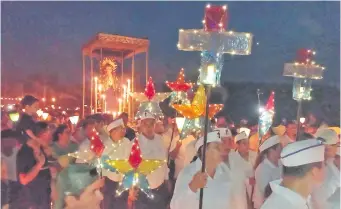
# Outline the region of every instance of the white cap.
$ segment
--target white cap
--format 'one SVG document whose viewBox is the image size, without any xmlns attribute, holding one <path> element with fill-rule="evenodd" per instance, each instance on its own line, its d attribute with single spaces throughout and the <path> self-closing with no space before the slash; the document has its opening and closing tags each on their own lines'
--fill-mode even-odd
<svg viewBox="0 0 341 209">
<path fill-rule="evenodd" d="M 284 166 L 289 167 L 299 166 L 316 162 L 320 162 L 324 161 L 324 149 L 325 151 L 323 144 L 319 141 L 315 139 L 308 139 L 306 140 L 298 141 L 291 143 L 284 147 L 281 153 L 281 161 Z"/>
<path fill-rule="evenodd" d="M 124 126 L 124 123 L 122 119 L 119 119 L 115 120 L 108 125 L 106 129 L 107 131 L 108 132 L 109 132 L 113 129 L 120 126 Z"/>
<path fill-rule="evenodd" d="M 319 140 L 321 140 L 323 144 L 330 145 L 337 144 L 338 142 L 338 138 L 337 133 L 333 130 L 325 128 L 321 128 L 323 129 L 318 129 L 315 134 L 315 137 Z"/>
<path fill-rule="evenodd" d="M 249 136 L 251 131 L 250 129 L 243 127 L 238 129 L 238 133 L 246 132 L 244 133 L 248 136 Z"/>
<path fill-rule="evenodd" d="M 220 132 L 218 131 L 212 131 L 214 132 L 209 132 L 207 135 L 207 143 L 214 142 L 221 142 Z M 196 151 L 198 151 L 200 147 L 204 144 L 204 136 L 202 137 L 200 137 L 197 141 L 195 145 Z"/>
<path fill-rule="evenodd" d="M 267 149 L 275 145 L 280 143 L 280 139 L 279 136 L 275 135 L 276 136 L 273 136 L 267 139 L 260 145 L 259 150 L 261 152 L 262 152 Z"/>
<path fill-rule="evenodd" d="M 146 111 L 142 113 L 141 116 L 141 121 L 147 119 L 155 119 L 155 116 L 151 113 L 148 111 Z"/>
<path fill-rule="evenodd" d="M 246 133 L 244 132 L 242 132 L 238 134 L 235 136 L 235 142 L 237 142 L 244 139 L 248 139 L 248 137 Z"/>
<path fill-rule="evenodd" d="M 226 137 L 232 137 L 232 135 L 231 131 L 227 128 L 217 128 L 213 131 L 219 131 L 220 135 L 221 138 Z"/>
</svg>

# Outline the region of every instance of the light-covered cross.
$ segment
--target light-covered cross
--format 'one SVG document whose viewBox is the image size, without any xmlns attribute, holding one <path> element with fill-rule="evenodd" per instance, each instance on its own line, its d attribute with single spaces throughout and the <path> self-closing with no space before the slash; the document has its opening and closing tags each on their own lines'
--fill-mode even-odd
<svg viewBox="0 0 341 209">
<path fill-rule="evenodd" d="M 285 76 L 294 77 L 293 88 L 293 99 L 297 101 L 306 100 L 311 100 L 311 95 L 312 87 L 311 89 L 312 80 L 318 80 L 323 78 L 323 72 L 325 69 L 324 67 L 316 64 L 312 57 L 317 53 L 315 51 L 308 49 L 299 49 L 297 52 L 296 61 L 293 63 L 285 63 L 283 75 Z"/>
<path fill-rule="evenodd" d="M 247 55 L 251 54 L 252 38 L 252 33 L 246 33 L 236 32 L 230 31 L 226 31 L 228 20 L 228 9 L 227 5 L 222 6 L 214 5 L 207 5 L 205 9 L 205 14 L 203 22 L 205 28 L 201 29 L 190 29 L 186 30 L 182 29 L 179 30 L 179 36 L 178 49 L 185 51 L 201 51 L 201 65 L 200 70 L 199 83 L 214 86 L 220 86 L 220 81 L 221 73 L 223 66 L 223 56 L 226 52 L 232 55 Z"/>
</svg>

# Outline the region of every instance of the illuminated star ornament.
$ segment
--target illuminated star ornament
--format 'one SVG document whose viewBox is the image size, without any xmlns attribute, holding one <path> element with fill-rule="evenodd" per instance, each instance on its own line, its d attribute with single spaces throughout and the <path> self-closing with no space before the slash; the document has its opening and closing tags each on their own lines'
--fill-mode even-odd
<svg viewBox="0 0 341 209">
<path fill-rule="evenodd" d="M 140 106 L 139 107 L 136 115 L 135 118 L 140 118 L 143 113 L 147 111 L 152 113 L 157 117 L 161 118 L 163 117 L 163 113 L 160 107 L 159 106 L 159 102 L 161 102 L 171 95 L 171 93 L 156 93 L 152 77 L 150 77 L 146 85 L 145 92 L 143 93 L 131 93 L 130 95 L 139 102 L 140 102 Z"/>
<path fill-rule="evenodd" d="M 259 140 L 262 140 L 262 138 L 267 132 L 271 126 L 273 122 L 273 118 L 275 113 L 274 99 L 275 101 L 275 93 L 272 91 L 269 97 L 264 110 L 261 114 L 259 118 Z"/>
<path fill-rule="evenodd" d="M 220 86 L 220 82 L 221 72 L 223 68 L 224 59 L 223 55 L 226 53 L 233 55 L 247 55 L 251 54 L 252 38 L 252 34 L 248 33 L 235 32 L 231 31 L 226 31 L 228 24 L 228 10 L 227 5 L 223 6 L 213 5 L 207 5 L 205 9 L 204 20 L 203 19 L 204 29 L 189 29 L 185 30 L 181 29 L 179 31 L 179 36 L 178 49 L 185 51 L 201 51 L 201 65 L 199 70 L 200 72 L 198 83 L 216 86 Z"/>
<path fill-rule="evenodd" d="M 179 73 L 177 80 L 173 82 L 166 81 L 166 85 L 173 91 L 178 91 L 187 92 L 191 87 L 192 89 L 193 84 L 191 83 L 187 83 L 185 82 L 185 78 L 184 69 L 182 68 Z"/>
<path fill-rule="evenodd" d="M 206 96 L 204 86 L 200 85 L 195 95 L 191 104 L 176 104 L 172 105 L 175 110 L 186 118 L 191 119 L 197 118 L 201 116 L 205 116 L 205 112 Z M 211 119 L 217 113 L 222 110 L 223 106 L 223 104 L 210 104 L 209 107 L 209 119 Z"/>
<path fill-rule="evenodd" d="M 205 113 L 206 97 L 204 86 L 200 85 L 193 99 L 191 104 L 173 104 L 172 106 L 177 112 L 185 117 L 185 120 L 182 128 L 180 134 L 180 139 L 183 139 L 193 132 L 203 131 L 202 130 L 204 126 L 205 117 Z M 208 115 L 209 119 L 213 118 L 218 112 L 222 110 L 223 106 L 223 104 L 213 104 L 209 105 L 209 111 Z"/>
<path fill-rule="evenodd" d="M 175 104 L 186 104 L 190 103 L 188 99 L 187 98 L 187 91 L 191 89 L 193 85 L 192 83 L 187 83 L 185 82 L 185 78 L 184 69 L 182 68 L 179 73 L 177 80 L 173 82 L 166 81 L 166 85 L 173 91 L 171 94 L 171 96 L 170 105 Z"/>
<path fill-rule="evenodd" d="M 85 163 L 94 164 L 99 170 L 102 168 L 101 161 L 101 157 L 105 147 L 100 138 L 98 132 L 94 131 L 90 137 L 90 146 L 88 150 L 87 149 L 83 151 L 78 151 L 73 153 L 69 153 L 68 156 L 76 158 L 81 160 L 85 162 Z"/>
<path fill-rule="evenodd" d="M 153 159 L 143 159 L 137 138 L 135 138 L 132 146 L 130 155 L 128 159 L 110 159 L 106 160 L 106 164 L 112 167 L 116 171 L 122 173 L 124 177 L 117 190 L 116 189 L 116 194 L 119 196 L 125 191 L 133 187 L 137 187 L 146 194 L 150 198 L 154 198 L 150 190 L 148 182 L 146 176 L 153 172 L 167 162 L 165 160 Z"/>
</svg>

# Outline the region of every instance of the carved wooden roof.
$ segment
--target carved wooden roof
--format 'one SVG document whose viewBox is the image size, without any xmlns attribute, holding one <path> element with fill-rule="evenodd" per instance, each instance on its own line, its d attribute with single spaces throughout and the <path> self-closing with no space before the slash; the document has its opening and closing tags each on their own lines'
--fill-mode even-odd
<svg viewBox="0 0 341 209">
<path fill-rule="evenodd" d="M 146 38 L 138 38 L 118 35 L 112 34 L 99 33 L 94 37 L 82 47 L 82 54 L 90 57 L 91 53 L 99 54 L 102 47 L 103 51 L 111 51 L 115 53 L 122 54 L 124 58 L 130 58 L 134 53 L 137 54 L 142 53 L 148 51 L 149 45 L 149 40 Z"/>
</svg>

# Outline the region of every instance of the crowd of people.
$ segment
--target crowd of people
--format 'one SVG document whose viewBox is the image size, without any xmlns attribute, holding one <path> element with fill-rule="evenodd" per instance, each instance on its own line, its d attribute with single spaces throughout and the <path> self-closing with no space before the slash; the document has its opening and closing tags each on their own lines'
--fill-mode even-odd
<svg viewBox="0 0 341 209">
<path fill-rule="evenodd" d="M 332 209 L 340 207 L 340 134 L 324 125 L 313 132 L 309 129 L 296 137 L 289 126 L 279 125 L 271 128 L 260 144 L 254 145 L 255 131 L 246 127 L 231 128 L 222 118 L 212 125 L 207 136 L 207 145 L 204 149 L 204 138 L 202 132 L 194 132 L 180 140 L 180 135 L 175 123 L 175 119 L 170 117 L 160 120 L 151 112 L 144 112 L 134 128 L 129 127 L 128 116 L 125 112 L 116 118 L 103 114 L 90 115 L 81 120 L 76 126 L 67 121 L 58 124 L 35 120 L 35 115 L 39 108 L 39 99 L 28 95 L 21 100 L 22 111 L 18 123 L 12 124 L 2 120 L 1 143 L 1 208 L 20 209 L 94 209 L 98 208 L 107 209 L 167 209 L 198 209 L 200 202 L 200 192 L 203 188 L 202 209 L 268 209 L 272 208 L 299 209 Z M 95 157 L 89 153 L 90 142 L 94 129 L 105 146 L 103 154 L 114 159 L 129 159 L 134 141 L 138 140 L 143 159 L 158 159 L 167 162 L 146 176 L 153 198 L 140 191 L 138 187 L 133 187 L 121 194 L 117 194 L 117 189 L 122 181 L 124 174 L 106 169 L 100 170 L 87 162 Z M 72 154 L 76 152 L 85 156 L 76 159 Z M 203 160 L 205 164 L 205 171 L 201 172 Z"/>
</svg>

